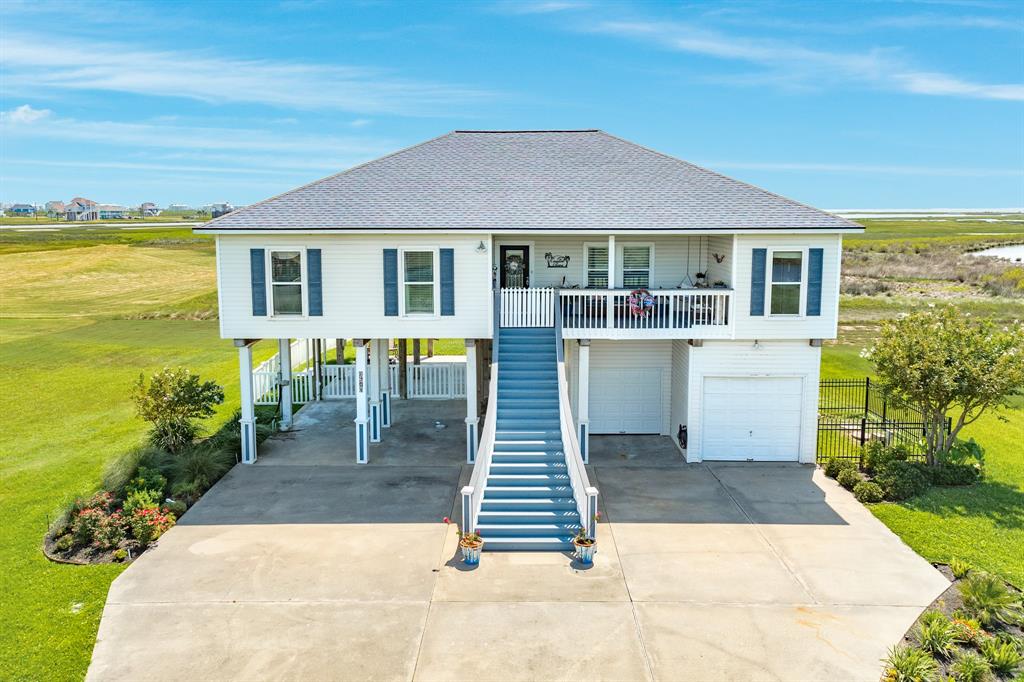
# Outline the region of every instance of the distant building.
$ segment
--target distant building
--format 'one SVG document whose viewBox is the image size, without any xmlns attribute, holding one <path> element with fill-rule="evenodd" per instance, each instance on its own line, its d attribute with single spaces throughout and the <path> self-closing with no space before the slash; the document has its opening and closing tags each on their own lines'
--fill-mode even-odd
<svg viewBox="0 0 1024 682">
<path fill-rule="evenodd" d="M 208 210 L 211 215 L 211 218 L 216 218 L 220 216 L 225 215 L 235 210 L 235 207 L 229 203 L 223 202 L 225 203 L 219 203 L 211 204 L 205 207 L 204 210 Z"/>
<path fill-rule="evenodd" d="M 63 218 L 66 212 L 66 204 L 62 201 L 48 201 L 45 206 L 47 215 L 52 218 Z"/>
<path fill-rule="evenodd" d="M 178 212 L 189 212 L 194 210 L 193 208 L 187 205 L 181 204 L 171 204 L 167 206 L 167 211 Z"/>
<path fill-rule="evenodd" d="M 159 216 L 162 212 L 153 202 L 145 202 L 140 205 L 140 212 L 143 217 L 150 217 Z"/>
<path fill-rule="evenodd" d="M 29 204 L 13 204 L 8 211 L 8 214 L 15 216 L 34 216 L 36 212 L 35 207 Z"/>
<path fill-rule="evenodd" d="M 128 217 L 128 209 L 124 206 L 108 204 L 100 204 L 97 208 L 99 219 L 123 219 Z"/>
<path fill-rule="evenodd" d="M 95 220 L 99 219 L 98 208 L 98 204 L 91 200 L 80 197 L 76 197 L 69 201 L 66 207 L 65 216 L 66 220 L 71 221 L 82 221 Z"/>
</svg>

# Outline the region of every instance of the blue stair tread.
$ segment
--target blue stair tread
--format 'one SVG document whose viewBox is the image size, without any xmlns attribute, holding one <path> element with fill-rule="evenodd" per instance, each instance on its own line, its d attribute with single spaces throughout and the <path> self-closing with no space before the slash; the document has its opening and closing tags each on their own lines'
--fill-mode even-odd
<svg viewBox="0 0 1024 682">
<path fill-rule="evenodd" d="M 490 538 L 485 538 L 484 551 L 550 551 L 571 550 L 573 547 L 570 536 L 561 537 L 557 536 L 547 537 L 526 537 L 499 536 Z"/>
</svg>

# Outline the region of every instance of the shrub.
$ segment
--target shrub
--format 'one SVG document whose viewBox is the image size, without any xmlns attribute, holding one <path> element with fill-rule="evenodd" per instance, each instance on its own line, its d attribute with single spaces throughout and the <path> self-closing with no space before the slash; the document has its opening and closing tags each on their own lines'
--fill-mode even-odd
<svg viewBox="0 0 1024 682">
<path fill-rule="evenodd" d="M 980 469 L 984 466 L 985 456 L 985 449 L 972 438 L 965 441 L 957 439 L 951 446 L 948 452 L 942 454 L 940 460 L 940 464 L 953 464 L 957 465 L 970 464 L 977 464 Z"/>
<path fill-rule="evenodd" d="M 989 663 L 982 657 L 976 653 L 972 652 L 964 652 L 958 656 L 956 660 L 950 668 L 954 679 L 958 682 L 982 682 L 991 678 L 991 669 Z"/>
<path fill-rule="evenodd" d="M 853 490 L 853 494 L 858 501 L 865 504 L 870 503 L 876 503 L 881 502 L 884 498 L 884 493 L 881 487 L 876 483 L 869 481 L 862 481 L 857 483 Z"/>
<path fill-rule="evenodd" d="M 133 516 L 136 511 L 144 509 L 157 509 L 161 501 L 161 496 L 150 490 L 139 490 L 128 495 L 123 506 L 123 512 L 124 516 L 129 517 Z"/>
<path fill-rule="evenodd" d="M 200 493 L 204 492 L 225 474 L 235 463 L 235 453 L 227 452 L 205 445 L 187 449 L 178 456 L 175 470 L 174 479 L 177 485 L 192 484 Z"/>
<path fill-rule="evenodd" d="M 839 473 L 845 470 L 856 469 L 857 465 L 853 460 L 836 458 L 833 457 L 827 460 L 823 468 L 825 475 L 831 478 L 838 478 Z"/>
<path fill-rule="evenodd" d="M 963 613 L 954 613 L 951 622 L 957 639 L 964 643 L 976 646 L 987 637 L 981 627 L 980 623 L 976 620 Z"/>
<path fill-rule="evenodd" d="M 904 500 L 921 494 L 926 491 L 929 486 L 929 482 L 919 468 L 908 462 L 902 461 L 890 461 L 881 466 L 875 476 L 874 480 L 882 489 L 886 499 L 895 501 Z"/>
<path fill-rule="evenodd" d="M 75 545 L 75 540 L 72 534 L 66 534 L 61 536 L 54 542 L 54 546 L 58 551 L 65 552 L 72 550 Z"/>
<path fill-rule="evenodd" d="M 164 507 L 168 512 L 174 515 L 176 519 L 180 519 L 183 514 L 187 511 L 187 506 L 185 502 L 174 500 L 165 504 Z"/>
<path fill-rule="evenodd" d="M 224 398 L 223 389 L 213 381 L 200 382 L 199 377 L 185 368 L 166 368 L 152 376 L 148 386 L 144 376 L 140 375 L 131 393 L 139 415 L 151 424 L 150 440 L 153 444 L 164 448 L 173 453 L 192 443 L 201 430 L 196 420 L 214 415 L 214 406 L 221 404 Z"/>
<path fill-rule="evenodd" d="M 129 518 L 129 524 L 133 536 L 143 549 L 156 540 L 175 523 L 175 518 L 170 514 L 158 509 L 148 508 L 139 508 Z"/>
<path fill-rule="evenodd" d="M 972 566 L 967 562 L 958 558 L 952 558 L 949 563 L 949 567 L 951 571 L 956 579 L 961 579 L 967 576 L 972 571 Z"/>
<path fill-rule="evenodd" d="M 903 445 L 889 446 L 880 441 L 872 441 L 865 445 L 863 456 L 863 465 L 866 472 L 873 475 L 876 472 L 885 464 L 891 461 L 907 461 L 909 458 L 909 452 Z"/>
<path fill-rule="evenodd" d="M 922 620 L 917 630 L 916 636 L 921 648 L 935 656 L 947 658 L 956 650 L 957 641 L 954 628 L 949 620 L 940 614 L 940 616 Z"/>
<path fill-rule="evenodd" d="M 836 479 L 839 484 L 844 488 L 852 491 L 856 485 L 862 481 L 863 479 L 859 472 L 854 468 L 846 468 L 840 471 Z"/>
<path fill-rule="evenodd" d="M 981 477 L 981 470 L 976 465 L 966 464 L 944 464 L 939 467 L 932 470 L 932 480 L 935 485 L 948 486 L 961 486 L 970 485 L 976 482 Z"/>
<path fill-rule="evenodd" d="M 115 561 L 123 561 L 127 559 L 128 553 L 126 549 L 118 549 L 113 552 L 113 557 Z"/>
<path fill-rule="evenodd" d="M 883 679 L 887 682 L 923 682 L 932 680 L 938 672 L 938 664 L 928 652 L 916 647 L 899 645 L 890 649 L 885 661 L 885 672 Z"/>
<path fill-rule="evenodd" d="M 1019 597 L 1008 588 L 998 577 L 985 573 L 972 573 L 968 578 L 959 584 L 959 590 L 963 601 L 964 609 L 978 620 L 982 626 L 988 626 L 994 623 L 1012 623 L 1020 614 Z"/>
<path fill-rule="evenodd" d="M 76 546 L 86 546 L 92 544 L 97 531 L 107 514 L 103 509 L 95 508 L 84 508 L 76 515 L 72 524 L 72 533 L 74 540 Z"/>
<path fill-rule="evenodd" d="M 129 495 L 136 492 L 145 491 L 149 491 L 154 493 L 162 499 L 164 495 L 167 485 L 167 479 L 157 470 L 144 466 L 140 466 L 134 478 L 129 481 L 125 488 L 125 492 Z"/>
<path fill-rule="evenodd" d="M 93 539 L 92 543 L 95 547 L 105 550 L 115 549 L 126 538 L 123 519 L 120 513 L 115 512 L 109 515 L 105 515 L 101 520 L 93 535 Z"/>
<path fill-rule="evenodd" d="M 188 505 L 194 504 L 197 499 L 201 496 L 202 492 L 196 484 L 192 481 L 174 483 L 172 490 L 172 497 L 183 502 Z"/>
<path fill-rule="evenodd" d="M 980 648 L 981 654 L 995 673 L 1004 676 L 1008 676 L 1016 671 L 1024 660 L 1024 656 L 1013 643 L 1000 641 L 996 639 L 990 639 L 981 643 Z"/>
</svg>

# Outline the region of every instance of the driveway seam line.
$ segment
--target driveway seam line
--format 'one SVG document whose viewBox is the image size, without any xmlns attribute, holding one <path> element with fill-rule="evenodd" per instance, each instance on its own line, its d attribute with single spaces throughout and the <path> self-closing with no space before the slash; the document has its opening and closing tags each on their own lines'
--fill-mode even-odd
<svg viewBox="0 0 1024 682">
<path fill-rule="evenodd" d="M 738 501 L 724 484 L 711 467 L 706 463 L 702 462 L 703 467 L 715 478 L 725 493 L 748 521 L 756 532 L 763 540 L 773 554 L 784 568 L 796 581 L 807 594 L 815 605 L 823 604 L 811 590 L 809 585 L 795 572 L 780 552 L 763 532 L 760 527 Z"/>
</svg>

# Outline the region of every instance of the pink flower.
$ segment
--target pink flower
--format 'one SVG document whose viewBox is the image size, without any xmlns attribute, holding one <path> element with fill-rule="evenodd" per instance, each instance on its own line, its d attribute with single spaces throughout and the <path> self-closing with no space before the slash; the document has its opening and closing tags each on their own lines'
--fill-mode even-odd
<svg viewBox="0 0 1024 682">
<path fill-rule="evenodd" d="M 443 522 L 446 524 L 450 524 L 451 522 L 450 518 L 446 516 L 446 517 L 443 518 Z"/>
</svg>

